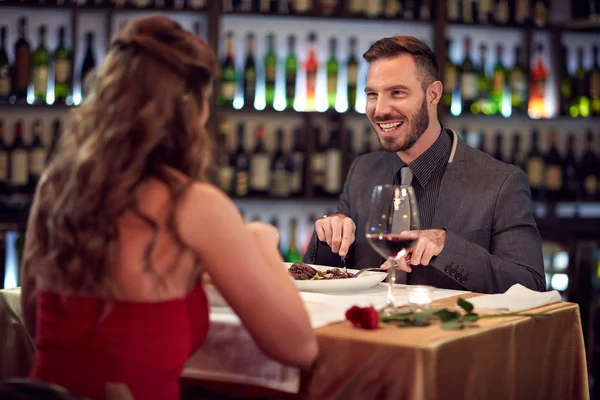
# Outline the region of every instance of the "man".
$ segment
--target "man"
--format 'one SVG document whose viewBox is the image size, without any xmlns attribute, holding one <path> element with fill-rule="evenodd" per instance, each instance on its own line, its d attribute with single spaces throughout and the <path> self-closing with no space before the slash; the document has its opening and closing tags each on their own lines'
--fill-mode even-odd
<svg viewBox="0 0 600 400">
<path fill-rule="evenodd" d="M 348 266 L 359 268 L 380 266 L 384 260 L 370 246 L 365 237 L 365 226 L 368 216 L 370 199 L 374 185 L 400 183 L 400 169 L 409 167 L 414 175 L 412 182 L 417 197 L 422 231 L 411 253 L 397 260 L 399 283 L 432 285 L 437 287 L 487 293 L 503 292 L 516 283 L 541 291 L 545 290 L 545 283 L 540 238 L 534 218 L 527 176 L 522 170 L 499 161 L 467 145 L 450 129 L 442 127 L 437 117 L 437 105 L 443 93 L 442 83 L 438 80 L 439 68 L 435 55 L 426 44 L 408 35 L 377 40 L 363 56 L 370 66 L 365 90 L 367 97 L 366 114 L 379 138 L 383 151 L 367 154 L 357 158 L 351 165 L 336 214 L 324 217 L 316 222 L 314 233 L 303 262 L 326 265 L 340 265 L 342 257 L 346 258 Z M 390 267 L 386 262 L 381 268 Z"/>
</svg>

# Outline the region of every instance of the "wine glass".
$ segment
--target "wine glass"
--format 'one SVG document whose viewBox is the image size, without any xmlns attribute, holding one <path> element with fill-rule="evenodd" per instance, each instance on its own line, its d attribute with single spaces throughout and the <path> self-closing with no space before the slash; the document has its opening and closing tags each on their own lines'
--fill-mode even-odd
<svg viewBox="0 0 600 400">
<path fill-rule="evenodd" d="M 368 221 L 366 227 L 366 239 L 376 252 L 388 260 L 391 266 L 388 277 L 387 302 L 383 310 L 385 315 L 392 315 L 397 313 L 393 292 L 393 288 L 396 278 L 396 261 L 411 251 L 418 238 L 420 229 L 419 216 L 414 189 L 409 185 L 376 185 L 373 190 Z"/>
</svg>

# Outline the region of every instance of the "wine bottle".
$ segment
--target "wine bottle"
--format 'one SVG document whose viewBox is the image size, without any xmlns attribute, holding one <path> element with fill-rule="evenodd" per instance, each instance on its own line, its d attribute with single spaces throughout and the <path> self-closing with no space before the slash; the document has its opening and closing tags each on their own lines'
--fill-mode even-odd
<svg viewBox="0 0 600 400">
<path fill-rule="evenodd" d="M 462 2 L 462 0 L 447 0 L 446 3 L 446 7 L 447 17 L 449 22 L 457 22 L 459 19 L 459 2 Z"/>
<path fill-rule="evenodd" d="M 81 96 L 84 99 L 89 93 L 89 75 L 96 66 L 96 61 L 94 53 L 94 34 L 92 31 L 88 31 L 85 36 L 86 38 L 86 51 L 83 60 L 80 72 Z"/>
<path fill-rule="evenodd" d="M 578 105 L 578 116 L 587 117 L 590 115 L 590 100 L 588 96 L 588 89 L 589 87 L 587 77 L 588 77 L 584 67 L 584 48 L 580 46 L 577 50 L 578 69 L 575 72 L 575 77 L 574 81 L 575 87 L 575 98 Z"/>
<path fill-rule="evenodd" d="M 30 191 L 34 192 L 37 183 L 43 172 L 46 163 L 47 153 L 42 141 L 43 131 L 43 126 L 41 120 L 37 119 L 33 124 L 32 142 L 29 148 L 29 179 Z"/>
<path fill-rule="evenodd" d="M 9 148 L 6 143 L 4 137 L 4 121 L 0 118 L 0 204 L 6 204 L 8 200 L 10 186 L 9 175 Z"/>
<path fill-rule="evenodd" d="M 478 144 L 477 149 L 485 153 L 487 153 L 486 139 L 486 135 L 484 132 L 480 132 L 478 136 Z"/>
<path fill-rule="evenodd" d="M 512 113 L 522 115 L 526 115 L 528 102 L 528 86 L 523 59 L 522 47 L 519 44 L 515 49 L 515 63 L 510 73 L 510 83 L 511 101 Z"/>
<path fill-rule="evenodd" d="M 250 32 L 247 36 L 247 54 L 244 67 L 243 80 L 244 80 L 242 88 L 243 88 L 244 104 L 247 107 L 253 107 L 255 102 L 256 84 L 257 73 L 254 52 L 254 34 Z"/>
<path fill-rule="evenodd" d="M 230 156 L 227 144 L 227 136 L 228 124 L 226 120 L 223 120 L 219 125 L 219 132 L 217 138 L 217 178 L 218 186 L 226 193 L 230 195 L 234 194 L 234 178 L 235 172 L 233 167 L 234 161 Z"/>
<path fill-rule="evenodd" d="M 480 48 L 480 64 L 477 77 L 478 95 L 478 100 L 470 110 L 475 114 L 483 113 L 487 115 L 493 114 L 496 111 L 491 102 L 491 96 L 492 82 L 489 78 L 486 71 L 487 59 L 487 45 L 481 43 Z"/>
<path fill-rule="evenodd" d="M 314 131 L 315 133 L 315 138 L 316 146 L 315 150 L 311 156 L 311 163 L 312 185 L 316 196 L 321 197 L 325 195 L 324 184 L 325 186 L 325 172 L 327 160 L 326 157 L 326 148 L 323 142 L 320 128 L 316 127 Z"/>
<path fill-rule="evenodd" d="M 431 0 L 420 0 L 419 17 L 420 21 L 430 21 L 431 19 Z"/>
<path fill-rule="evenodd" d="M 402 18 L 406 20 L 411 20 L 415 19 L 415 15 L 416 11 L 415 2 L 414 0 L 405 0 L 403 3 Z"/>
<path fill-rule="evenodd" d="M 531 15 L 530 0 L 516 0 L 515 20 L 517 24 L 531 24 Z"/>
<path fill-rule="evenodd" d="M 27 21 L 25 17 L 19 18 L 19 37 L 14 48 L 15 59 L 12 89 L 17 101 L 20 102 L 25 102 L 27 97 L 28 88 L 30 83 L 31 65 L 31 51 L 29 43 L 26 38 L 27 25 Z"/>
<path fill-rule="evenodd" d="M 521 143 L 521 136 L 519 132 L 515 132 L 513 135 L 509 163 L 518 167 L 524 170 L 523 160 L 524 162 L 524 156 L 522 152 Z"/>
<path fill-rule="evenodd" d="M 49 149 L 47 153 L 46 165 L 50 164 L 56 155 L 58 151 L 60 141 L 61 131 L 61 123 L 58 118 L 53 121 L 52 126 L 52 134 L 51 143 Z"/>
<path fill-rule="evenodd" d="M 312 0 L 293 0 L 294 2 L 294 12 L 298 14 L 305 14 L 309 13 L 312 7 Z"/>
<path fill-rule="evenodd" d="M 285 260 L 292 263 L 302 261 L 302 256 L 299 251 L 297 245 L 297 220 L 294 216 L 290 221 L 290 233 L 289 240 L 288 249 L 286 253 Z"/>
<path fill-rule="evenodd" d="M 564 116 L 571 115 L 571 109 L 574 105 L 573 94 L 573 85 L 572 78 L 569 73 L 567 64 L 568 60 L 568 51 L 567 46 L 561 45 L 561 51 L 560 58 L 561 60 L 559 73 L 560 83 L 560 90 L 561 94 L 560 101 L 560 114 Z M 578 114 L 578 107 L 576 106 L 576 110 L 574 110 L 576 117 Z"/>
<path fill-rule="evenodd" d="M 549 72 L 544 62 L 543 57 L 544 46 L 540 43 L 535 44 L 536 54 L 533 68 L 531 69 L 530 76 L 530 82 L 531 86 L 530 93 L 530 98 L 528 111 L 530 116 L 536 118 L 544 118 L 548 115 L 546 99 L 546 86 Z"/>
<path fill-rule="evenodd" d="M 351 37 L 349 43 L 349 57 L 347 63 L 347 90 L 348 110 L 354 110 L 356 105 L 357 92 L 358 76 L 358 62 L 356 57 L 356 53 L 357 41 L 356 37 Z"/>
<path fill-rule="evenodd" d="M 9 150 L 9 168 L 11 199 L 12 199 L 11 203 L 22 206 L 28 193 L 28 182 L 29 178 L 28 161 L 28 156 L 27 147 L 23 140 L 23 122 L 19 120 L 15 125 L 15 135 Z"/>
<path fill-rule="evenodd" d="M 537 27 L 543 27 L 547 24 L 548 14 L 548 10 L 544 0 L 536 0 L 534 8 L 534 22 Z"/>
<path fill-rule="evenodd" d="M 291 196 L 302 196 L 304 193 L 305 160 L 305 153 L 302 140 L 301 129 L 297 128 L 295 132 L 291 166 L 290 189 Z"/>
<path fill-rule="evenodd" d="M 339 122 L 333 118 L 329 124 L 330 128 L 329 141 L 325 155 L 324 188 L 325 193 L 330 196 L 334 196 L 340 193 L 342 182 L 342 152 L 340 144 L 340 137 Z"/>
<path fill-rule="evenodd" d="M 594 44 L 593 49 L 593 64 L 592 68 L 590 72 L 590 82 L 589 87 L 591 107 L 591 116 L 600 116 L 600 65 L 598 60 L 599 56 L 599 46 Z"/>
<path fill-rule="evenodd" d="M 538 146 L 539 134 L 535 128 L 531 134 L 531 145 L 525 161 L 525 171 L 528 175 L 531 191 L 532 199 L 539 199 L 544 181 L 544 161 Z"/>
<path fill-rule="evenodd" d="M 504 95 L 506 84 L 506 70 L 502 61 L 503 57 L 503 48 L 501 44 L 498 44 L 496 48 L 496 62 L 493 69 L 493 80 L 491 98 L 491 113 L 502 113 Z"/>
<path fill-rule="evenodd" d="M 65 46 L 65 27 L 61 26 L 58 31 L 58 46 L 55 51 L 53 56 L 54 62 L 54 94 L 56 103 L 65 103 L 71 96 L 71 90 L 72 79 L 71 70 L 72 60 L 70 51 Z"/>
<path fill-rule="evenodd" d="M 218 104 L 231 106 L 233 103 L 236 91 L 237 76 L 234 63 L 233 46 L 233 42 L 234 36 L 233 32 L 228 32 L 226 39 L 226 55 L 224 60 L 221 65 L 220 94 L 218 98 Z"/>
<path fill-rule="evenodd" d="M 366 4 L 363 0 L 350 0 L 348 3 L 348 10 L 347 10 L 350 15 L 358 16 L 364 14 L 366 10 L 365 8 Z"/>
<path fill-rule="evenodd" d="M 493 157 L 500 161 L 504 161 L 503 149 L 504 145 L 504 136 L 502 132 L 497 132 L 495 136 L 495 143 Z"/>
<path fill-rule="evenodd" d="M 462 111 L 463 114 L 467 114 L 472 112 L 471 109 L 477 99 L 478 89 L 478 77 L 472 60 L 471 59 L 471 39 L 467 36 L 464 40 L 465 56 L 460 69 L 461 77 Z"/>
<path fill-rule="evenodd" d="M 271 163 L 270 156 L 266 149 L 264 142 L 265 130 L 262 124 L 256 128 L 256 141 L 254 150 L 250 157 L 250 190 L 253 196 L 265 196 L 268 192 L 270 181 L 270 165 Z"/>
<path fill-rule="evenodd" d="M 39 43 L 33 54 L 32 80 L 33 84 L 34 99 L 35 103 L 45 103 L 47 94 L 48 85 L 49 69 L 50 55 L 46 45 L 46 27 L 42 24 L 39 28 Z"/>
<path fill-rule="evenodd" d="M 445 109 L 449 111 L 452 105 L 452 100 L 454 91 L 455 91 L 458 79 L 458 70 L 452 61 L 450 57 L 450 51 L 452 43 L 450 39 L 446 39 L 446 47 L 447 51 L 446 56 L 444 73 L 443 90 L 442 103 Z"/>
<path fill-rule="evenodd" d="M 305 62 L 306 80 L 306 102 L 305 111 L 315 111 L 315 104 L 316 82 L 319 64 L 316 55 L 316 33 L 312 32 L 308 36 L 309 45 L 308 56 Z"/>
<path fill-rule="evenodd" d="M 561 195 L 561 190 L 563 186 L 562 177 L 563 179 L 563 161 L 557 149 L 557 135 L 555 131 L 550 132 L 550 141 L 548 150 L 544 158 L 545 172 L 545 180 L 544 184 L 545 196 L 547 200 L 554 201 L 559 200 Z"/>
<path fill-rule="evenodd" d="M 295 51 L 295 36 L 291 35 L 288 38 L 288 54 L 285 60 L 285 73 L 286 107 L 289 108 L 293 108 L 294 106 L 296 94 L 296 82 L 297 78 L 298 62 Z"/>
<path fill-rule="evenodd" d="M 586 135 L 586 141 L 584 149 L 581 159 L 581 170 L 580 183 L 583 193 L 583 199 L 587 201 L 594 201 L 598 199 L 599 191 L 599 181 L 600 159 L 594 150 L 594 136 L 591 130 L 589 130 Z"/>
<path fill-rule="evenodd" d="M 245 149 L 245 127 L 243 123 L 239 123 L 237 129 L 237 151 L 235 155 L 233 164 L 235 169 L 234 186 L 234 194 L 238 197 L 247 197 L 249 190 L 249 180 L 250 158 L 249 154 Z"/>
<path fill-rule="evenodd" d="M 265 101 L 267 107 L 274 107 L 275 93 L 276 80 L 277 68 L 277 59 L 275 51 L 275 35 L 271 33 L 267 37 L 267 52 L 264 58 L 265 84 Z"/>
<path fill-rule="evenodd" d="M 508 0 L 498 0 L 496 4 L 494 18 L 495 22 L 503 25 L 508 23 L 510 17 Z"/>
<path fill-rule="evenodd" d="M 289 161 L 284 148 L 284 134 L 283 129 L 279 128 L 276 132 L 276 141 L 277 139 L 276 151 L 272 160 L 271 167 L 271 174 L 270 195 L 273 197 L 277 197 L 284 198 L 290 195 Z"/>
<path fill-rule="evenodd" d="M 568 201 L 576 201 L 580 200 L 579 181 L 579 164 L 575 154 L 575 136 L 571 131 L 567 137 L 566 152 L 563 165 L 563 181 L 562 179 L 563 186 L 561 199 Z"/>
<path fill-rule="evenodd" d="M 329 45 L 330 58 L 328 60 L 326 64 L 327 83 L 328 103 L 328 108 L 335 109 L 337 98 L 337 94 L 338 72 L 339 68 L 338 61 L 336 56 L 337 44 L 337 40 L 331 37 Z"/>
<path fill-rule="evenodd" d="M 12 83 L 11 82 L 11 67 L 9 59 L 7 53 L 6 40 L 7 30 L 5 26 L 0 27 L 0 103 L 8 103 L 10 100 Z"/>
</svg>

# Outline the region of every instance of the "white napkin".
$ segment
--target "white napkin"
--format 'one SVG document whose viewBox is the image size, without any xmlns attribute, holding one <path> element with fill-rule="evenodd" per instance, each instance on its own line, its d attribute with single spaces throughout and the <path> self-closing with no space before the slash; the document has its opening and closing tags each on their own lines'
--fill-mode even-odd
<svg viewBox="0 0 600 400">
<path fill-rule="evenodd" d="M 531 290 L 519 284 L 515 284 L 504 293 L 502 294 L 485 295 L 468 299 L 474 306 L 475 312 L 479 311 L 500 312 L 518 312 L 535 308 L 561 301 L 561 295 L 555 290 L 547 292 L 539 292 Z"/>
</svg>

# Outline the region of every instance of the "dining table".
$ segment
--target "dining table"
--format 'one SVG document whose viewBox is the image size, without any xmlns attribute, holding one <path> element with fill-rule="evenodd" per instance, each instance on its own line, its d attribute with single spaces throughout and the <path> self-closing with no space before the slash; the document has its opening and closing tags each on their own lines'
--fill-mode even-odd
<svg viewBox="0 0 600 400">
<path fill-rule="evenodd" d="M 319 342 L 319 357 L 310 369 L 304 370 L 282 364 L 264 355 L 235 314 L 221 299 L 211 303 L 211 325 L 205 344 L 188 360 L 182 375 L 182 385 L 186 393 L 203 393 L 202 398 L 340 399 L 347 400 L 389 399 L 424 400 L 442 399 L 489 400 L 525 399 L 562 400 L 589 399 L 587 367 L 579 308 L 577 304 L 560 301 L 525 311 L 545 315 L 536 317 L 516 315 L 491 316 L 489 312 L 474 310 L 489 317 L 477 320 L 475 327 L 445 331 L 437 320 L 426 326 L 400 327 L 394 324 L 381 323 L 375 330 L 357 328 L 344 318 L 345 310 L 353 306 L 381 308 L 385 303 L 386 286 L 381 283 L 367 290 L 351 293 L 301 293 Z M 457 309 L 458 298 L 470 301 L 484 294 L 435 288 L 431 308 Z M 407 285 L 394 285 L 394 293 L 399 307 L 407 305 Z"/>
</svg>

